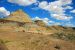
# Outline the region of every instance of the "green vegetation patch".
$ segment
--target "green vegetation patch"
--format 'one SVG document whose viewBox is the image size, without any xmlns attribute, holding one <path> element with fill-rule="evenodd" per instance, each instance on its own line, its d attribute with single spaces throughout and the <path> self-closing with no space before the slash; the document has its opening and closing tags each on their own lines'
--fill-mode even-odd
<svg viewBox="0 0 75 50">
<path fill-rule="evenodd" d="M 75 41 L 75 34 L 73 33 L 67 33 L 69 34 L 61 33 L 56 33 L 49 36 L 59 39 L 71 41 Z"/>
</svg>

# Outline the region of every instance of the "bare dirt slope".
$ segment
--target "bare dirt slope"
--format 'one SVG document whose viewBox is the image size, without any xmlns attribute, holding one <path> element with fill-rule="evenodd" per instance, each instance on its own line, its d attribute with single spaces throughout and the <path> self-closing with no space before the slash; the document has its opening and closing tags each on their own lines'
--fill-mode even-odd
<svg viewBox="0 0 75 50">
<path fill-rule="evenodd" d="M 5 44 L 8 49 L 9 50 L 75 50 L 75 43 L 70 41 L 67 41 L 59 39 L 53 38 L 48 35 L 39 34 L 33 33 L 17 32 L 4 32 L 0 31 L 0 39 L 3 40 L 4 45 Z M 6 50 L 6 49 L 5 48 L 5 50 Z"/>
</svg>

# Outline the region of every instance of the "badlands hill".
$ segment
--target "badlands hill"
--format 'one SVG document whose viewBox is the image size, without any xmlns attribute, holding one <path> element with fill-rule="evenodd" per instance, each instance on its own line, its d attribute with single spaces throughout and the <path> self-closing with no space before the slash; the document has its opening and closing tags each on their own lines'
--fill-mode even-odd
<svg viewBox="0 0 75 50">
<path fill-rule="evenodd" d="M 30 15 L 28 15 L 24 12 L 21 10 L 17 10 L 19 11 L 14 12 L 6 18 L 2 19 L 0 19 L 0 50 L 75 50 L 75 28 L 70 27 L 56 26 L 47 26 L 44 22 L 39 20 L 33 21 L 31 19 L 29 16 Z"/>
</svg>

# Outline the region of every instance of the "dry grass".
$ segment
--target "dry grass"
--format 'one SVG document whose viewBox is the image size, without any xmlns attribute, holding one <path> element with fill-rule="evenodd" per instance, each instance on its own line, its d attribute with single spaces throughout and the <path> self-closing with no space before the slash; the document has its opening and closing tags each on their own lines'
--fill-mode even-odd
<svg viewBox="0 0 75 50">
<path fill-rule="evenodd" d="M 75 48 L 75 44 L 71 42 L 59 39 L 53 38 L 49 37 L 51 36 L 40 34 L 32 33 L 18 32 L 0 32 L 0 39 L 2 39 L 7 47 L 8 47 L 9 50 L 74 50 Z"/>
</svg>

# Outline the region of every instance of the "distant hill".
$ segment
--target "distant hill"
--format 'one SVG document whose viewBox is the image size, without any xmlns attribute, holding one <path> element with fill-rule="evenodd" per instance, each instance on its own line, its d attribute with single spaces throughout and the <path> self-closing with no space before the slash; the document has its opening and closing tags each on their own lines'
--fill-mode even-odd
<svg viewBox="0 0 75 50">
<path fill-rule="evenodd" d="M 75 28 L 73 27 L 69 27 L 58 25 L 47 26 L 42 20 L 36 20 L 34 21 L 38 26 L 45 27 L 45 29 L 53 33 L 60 32 L 70 33 L 71 32 L 75 32 Z"/>
<path fill-rule="evenodd" d="M 42 26 L 46 26 L 46 24 L 41 20 L 36 20 L 34 21 L 37 25 Z"/>
</svg>

